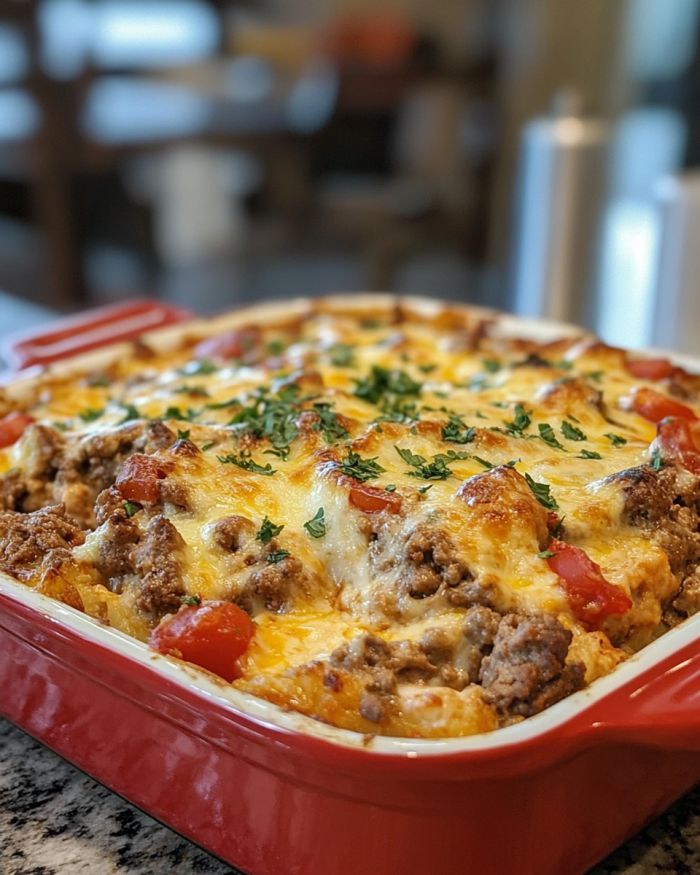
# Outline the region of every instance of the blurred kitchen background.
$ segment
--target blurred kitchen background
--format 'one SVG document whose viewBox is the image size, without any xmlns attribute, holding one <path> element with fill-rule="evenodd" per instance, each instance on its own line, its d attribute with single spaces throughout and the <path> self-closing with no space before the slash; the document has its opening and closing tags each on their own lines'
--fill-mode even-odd
<svg viewBox="0 0 700 875">
<path fill-rule="evenodd" d="M 612 342 L 633 346 L 655 343 L 692 349 L 700 322 L 693 282 L 700 268 L 700 188 L 692 169 L 700 163 L 700 58 L 699 0 L 300 0 L 1 0 L 0 5 L 0 332 L 51 314 L 147 295 L 210 313 L 246 300 L 362 289 L 421 293 L 583 322 Z"/>
</svg>

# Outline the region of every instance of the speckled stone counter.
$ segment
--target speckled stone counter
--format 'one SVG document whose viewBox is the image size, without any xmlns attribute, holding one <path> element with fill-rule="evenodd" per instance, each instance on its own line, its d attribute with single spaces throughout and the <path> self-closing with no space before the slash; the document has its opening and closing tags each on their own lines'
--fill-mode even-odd
<svg viewBox="0 0 700 875">
<path fill-rule="evenodd" d="M 182 838 L 110 792 L 10 725 L 0 719 L 0 875 L 126 875 L 187 875 L 191 873 L 231 873 L 235 871 Z M 648 875 L 662 873 L 677 875 L 697 875 L 700 871 L 700 789 L 696 789 L 594 870 L 590 875 Z"/>
</svg>

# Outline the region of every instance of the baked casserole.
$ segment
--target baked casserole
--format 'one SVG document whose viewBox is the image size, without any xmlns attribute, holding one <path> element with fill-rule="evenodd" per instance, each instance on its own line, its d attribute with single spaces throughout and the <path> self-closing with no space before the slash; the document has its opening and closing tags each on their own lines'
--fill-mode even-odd
<svg viewBox="0 0 700 875">
<path fill-rule="evenodd" d="M 237 327 L 209 336 L 199 327 L 166 352 L 155 352 L 145 341 L 105 367 L 64 376 L 50 370 L 26 392 L 7 392 L 0 400 L 0 571 L 168 654 L 199 666 L 232 685 L 281 706 L 361 733 L 422 738 L 472 735 L 528 718 L 613 670 L 621 661 L 699 609 L 700 379 L 664 359 L 634 356 L 584 335 L 544 343 L 504 333 L 500 318 L 480 311 L 400 302 L 390 306 L 346 300 L 238 316 Z"/>
</svg>

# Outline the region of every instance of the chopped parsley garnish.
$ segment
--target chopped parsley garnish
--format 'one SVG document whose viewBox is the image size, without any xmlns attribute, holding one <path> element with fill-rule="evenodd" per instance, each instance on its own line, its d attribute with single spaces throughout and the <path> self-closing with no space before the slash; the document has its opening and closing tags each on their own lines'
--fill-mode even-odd
<svg viewBox="0 0 700 875">
<path fill-rule="evenodd" d="M 264 544 L 268 543 L 275 537 L 279 535 L 284 528 L 284 525 L 275 525 L 266 515 L 261 524 L 261 526 L 255 537 L 259 541 Z"/>
<path fill-rule="evenodd" d="M 558 505 L 551 493 L 549 484 L 536 482 L 527 472 L 524 476 L 527 483 L 537 500 L 541 505 L 550 510 L 558 510 Z"/>
<path fill-rule="evenodd" d="M 537 553 L 538 558 L 545 559 L 545 560 L 553 557 L 556 555 L 555 552 L 548 550 L 544 550 Z"/>
<path fill-rule="evenodd" d="M 428 484 L 417 489 L 417 492 L 422 495 L 426 494 L 433 486 L 433 484 Z"/>
<path fill-rule="evenodd" d="M 376 462 L 376 457 L 368 459 L 364 459 L 356 453 L 349 449 L 347 457 L 340 462 L 340 470 L 345 474 L 362 482 L 374 479 L 386 470 L 381 465 Z"/>
<path fill-rule="evenodd" d="M 278 456 L 285 458 L 292 442 L 298 435 L 296 421 L 299 411 L 299 387 L 293 384 L 281 389 L 277 395 L 270 395 L 268 389 L 264 387 L 258 391 L 249 405 L 243 406 L 232 418 L 229 423 L 245 434 L 267 438 Z"/>
<path fill-rule="evenodd" d="M 326 533 L 325 512 L 324 507 L 319 507 L 315 515 L 311 519 L 304 523 L 304 527 L 312 538 L 318 539 L 324 537 Z"/>
<path fill-rule="evenodd" d="M 596 382 L 600 382 L 604 375 L 604 371 L 600 370 L 589 371 L 584 373 L 584 376 Z"/>
<path fill-rule="evenodd" d="M 542 440 L 550 446 L 564 450 L 563 446 L 557 438 L 551 425 L 547 423 L 540 423 L 538 426 L 539 435 Z"/>
<path fill-rule="evenodd" d="M 274 356 L 278 356 L 285 351 L 285 342 L 281 339 L 277 338 L 269 341 L 266 346 L 266 350 L 270 355 Z"/>
<path fill-rule="evenodd" d="M 448 422 L 442 429 L 442 441 L 461 444 L 471 443 L 474 439 L 476 432 L 475 427 L 467 427 L 458 415 L 450 415 Z"/>
<path fill-rule="evenodd" d="M 203 444 L 200 451 L 205 452 L 213 447 L 215 442 L 214 441 L 210 441 Z"/>
<path fill-rule="evenodd" d="M 586 434 L 581 430 L 567 421 L 563 421 L 561 425 L 561 431 L 564 437 L 569 440 L 578 441 L 587 440 Z"/>
<path fill-rule="evenodd" d="M 431 373 L 437 369 L 438 365 L 434 363 L 427 363 L 425 364 L 419 364 L 418 367 L 421 372 L 427 374 Z"/>
<path fill-rule="evenodd" d="M 183 430 L 177 429 L 177 440 L 181 440 L 184 441 L 189 440 L 191 432 L 189 429 Z"/>
<path fill-rule="evenodd" d="M 217 456 L 218 461 L 222 464 L 233 464 L 246 470 L 267 476 L 273 475 L 277 471 L 268 463 L 264 466 L 259 465 L 248 456 L 230 453 L 224 456 Z"/>
<path fill-rule="evenodd" d="M 318 422 L 314 425 L 314 429 L 323 433 L 323 436 L 327 443 L 334 443 L 348 437 L 348 432 L 337 415 L 332 409 L 332 405 L 324 402 L 314 404 L 313 408 L 318 417 Z"/>
<path fill-rule="evenodd" d="M 130 421 L 136 420 L 141 418 L 141 415 L 136 407 L 132 404 L 120 404 L 125 413 L 124 417 L 120 420 L 119 424 L 123 424 Z"/>
<path fill-rule="evenodd" d="M 650 465 L 653 470 L 658 472 L 663 466 L 663 460 L 659 452 L 655 451 L 652 456 L 650 463 Z"/>
<path fill-rule="evenodd" d="M 173 390 L 174 394 L 186 394 L 195 397 L 210 397 L 209 392 L 204 387 L 185 384 L 176 388 Z"/>
<path fill-rule="evenodd" d="M 195 607 L 201 605 L 201 598 L 198 596 L 191 596 L 187 595 L 181 597 L 181 601 L 183 605 L 191 606 Z"/>
<path fill-rule="evenodd" d="M 396 490 L 396 485 L 394 484 L 388 484 L 383 487 L 386 492 L 395 492 Z"/>
<path fill-rule="evenodd" d="M 356 383 L 355 396 L 374 404 L 384 404 L 391 407 L 397 398 L 418 397 L 422 390 L 422 384 L 415 381 L 404 371 L 386 369 L 374 364 L 369 375 Z"/>
<path fill-rule="evenodd" d="M 430 462 L 422 455 L 414 454 L 410 449 L 394 446 L 402 460 L 416 470 L 407 472 L 409 476 L 427 480 L 444 480 L 454 475 L 453 471 L 448 467 L 450 462 L 471 458 L 470 454 L 451 451 L 445 454 L 435 454 Z"/>
<path fill-rule="evenodd" d="M 601 454 L 595 451 L 591 451 L 584 448 L 578 456 L 578 458 L 587 459 L 595 459 L 599 460 L 603 458 Z"/>
<path fill-rule="evenodd" d="M 130 501 L 125 501 L 123 504 L 123 508 L 128 518 L 132 517 L 141 509 L 140 505 L 139 505 Z"/>
<path fill-rule="evenodd" d="M 331 347 L 329 351 L 331 363 L 337 367 L 350 367 L 354 365 L 354 351 L 352 346 L 344 343 L 337 343 Z"/>
<path fill-rule="evenodd" d="M 484 368 L 488 373 L 496 373 L 501 370 L 502 364 L 499 360 L 493 359 L 485 359 L 481 362 Z"/>
<path fill-rule="evenodd" d="M 83 422 L 88 423 L 92 422 L 100 418 L 104 413 L 104 408 L 95 409 L 91 408 L 87 408 L 82 411 L 80 411 L 78 415 Z"/>
<path fill-rule="evenodd" d="M 108 388 L 111 384 L 110 378 L 105 374 L 96 374 L 88 377 L 86 381 L 89 387 L 102 388 Z"/>
<path fill-rule="evenodd" d="M 194 360 L 187 363 L 177 371 L 181 374 L 188 376 L 204 376 L 212 374 L 217 370 L 217 366 L 209 360 L 205 359 L 200 360 Z"/>
<path fill-rule="evenodd" d="M 267 555 L 267 564 L 277 564 L 290 555 L 289 551 L 282 549 L 272 552 Z"/>
<path fill-rule="evenodd" d="M 619 435 L 612 433 L 606 433 L 604 436 L 608 438 L 613 446 L 616 447 L 622 446 L 627 443 L 627 439 Z"/>
<path fill-rule="evenodd" d="M 526 411 L 524 407 L 521 403 L 516 403 L 514 410 L 515 415 L 513 420 L 509 422 L 505 422 L 506 430 L 510 435 L 518 437 L 523 436 L 523 432 L 530 426 L 531 422 L 530 412 Z"/>
<path fill-rule="evenodd" d="M 165 419 L 173 419 L 185 421 L 192 421 L 202 412 L 189 408 L 184 412 L 177 406 L 168 406 L 163 415 Z"/>
</svg>

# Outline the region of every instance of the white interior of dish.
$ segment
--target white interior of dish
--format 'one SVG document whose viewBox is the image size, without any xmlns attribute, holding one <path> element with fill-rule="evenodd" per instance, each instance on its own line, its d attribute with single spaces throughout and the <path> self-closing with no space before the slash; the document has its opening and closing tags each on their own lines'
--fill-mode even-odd
<svg viewBox="0 0 700 875">
<path fill-rule="evenodd" d="M 189 665 L 153 652 L 144 644 L 117 630 L 106 627 L 79 611 L 36 592 L 0 573 L 0 593 L 35 610 L 52 621 L 152 669 L 209 701 L 232 708 L 264 724 L 316 736 L 342 745 L 413 758 L 465 751 L 486 750 L 524 742 L 546 733 L 697 639 L 700 634 L 700 614 L 689 619 L 648 646 L 606 676 L 541 713 L 518 724 L 478 736 L 442 739 L 410 739 L 376 736 L 368 743 L 366 737 L 356 732 L 336 728 L 295 712 L 291 712 L 225 684 L 207 673 Z M 200 336 L 259 319 L 291 318 L 308 311 L 309 300 L 300 299 L 282 304 L 266 304 L 207 320 L 201 320 L 163 329 L 144 336 L 155 349 L 164 351 L 178 344 L 184 335 Z M 582 332 L 574 326 L 499 314 L 498 331 L 504 335 L 520 335 L 543 341 Z M 63 375 L 104 366 L 129 350 L 129 344 L 119 344 L 52 365 L 48 373 Z M 393 306 L 398 300 L 392 296 L 374 295 L 356 295 L 323 300 L 347 306 L 349 299 L 353 306 Z M 30 388 L 37 378 L 36 369 L 22 375 L 6 387 L 13 393 L 20 394 Z M 427 313 L 438 311 L 444 304 L 429 299 L 403 298 L 402 302 Z M 700 370 L 700 360 L 664 352 L 678 364 L 692 370 Z"/>
</svg>

